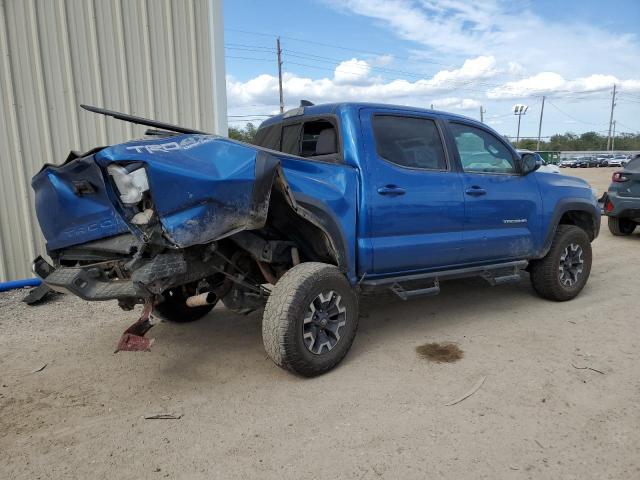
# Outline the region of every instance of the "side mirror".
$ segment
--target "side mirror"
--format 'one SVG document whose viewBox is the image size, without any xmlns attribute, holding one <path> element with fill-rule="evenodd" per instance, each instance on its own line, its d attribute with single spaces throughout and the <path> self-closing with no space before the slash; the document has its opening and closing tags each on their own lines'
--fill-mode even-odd
<svg viewBox="0 0 640 480">
<path fill-rule="evenodd" d="M 523 174 L 526 175 L 539 169 L 542 165 L 543 161 L 540 156 L 532 153 L 525 153 L 521 155 L 521 165 Z"/>
</svg>

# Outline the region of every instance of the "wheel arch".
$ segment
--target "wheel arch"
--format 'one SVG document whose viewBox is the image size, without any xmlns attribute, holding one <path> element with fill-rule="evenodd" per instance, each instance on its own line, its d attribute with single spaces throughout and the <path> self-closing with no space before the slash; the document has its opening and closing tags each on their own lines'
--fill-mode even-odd
<svg viewBox="0 0 640 480">
<path fill-rule="evenodd" d="M 299 193 L 294 195 L 287 181 L 279 159 L 265 151 L 260 150 L 256 158 L 256 182 L 253 195 L 254 218 L 259 219 L 253 226 L 254 231 L 272 227 L 281 232 L 298 246 L 308 261 L 316 261 L 335 265 L 345 274 L 349 273 L 350 267 L 346 237 L 334 213 L 318 199 Z"/>
<path fill-rule="evenodd" d="M 559 204 L 554 212 L 544 239 L 543 247 L 536 258 L 541 258 L 545 256 L 551 247 L 552 242 L 559 225 L 574 225 L 584 230 L 592 241 L 598 236 L 600 227 L 600 216 L 596 206 L 583 201 L 573 201 L 569 200 Z"/>
</svg>

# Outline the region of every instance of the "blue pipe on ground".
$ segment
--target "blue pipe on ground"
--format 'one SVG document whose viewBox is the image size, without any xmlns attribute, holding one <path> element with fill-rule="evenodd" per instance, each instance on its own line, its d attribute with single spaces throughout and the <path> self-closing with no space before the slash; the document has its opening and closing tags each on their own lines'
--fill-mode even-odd
<svg viewBox="0 0 640 480">
<path fill-rule="evenodd" d="M 3 292 L 15 289 L 26 287 L 35 287 L 39 286 L 42 282 L 39 278 L 30 278 L 26 279 L 4 282 L 0 282 L 0 292 Z"/>
</svg>

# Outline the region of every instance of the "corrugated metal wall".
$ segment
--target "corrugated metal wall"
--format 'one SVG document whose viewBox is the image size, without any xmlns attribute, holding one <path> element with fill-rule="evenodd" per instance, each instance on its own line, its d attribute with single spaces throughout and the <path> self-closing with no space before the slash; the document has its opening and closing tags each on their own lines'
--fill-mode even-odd
<svg viewBox="0 0 640 480">
<path fill-rule="evenodd" d="M 213 115 L 214 108 L 226 110 L 226 99 L 214 107 L 214 94 L 224 93 L 224 85 L 213 85 L 212 66 L 224 79 L 223 59 L 213 58 L 212 51 L 222 51 L 221 25 L 221 0 L 0 0 L 0 200 L 0 281 L 31 276 L 30 263 L 37 253 L 44 253 L 44 245 L 35 216 L 30 179 L 45 163 L 62 163 L 70 150 L 86 150 L 95 146 L 117 143 L 143 134 L 144 128 L 93 114 L 79 109 L 80 102 L 209 131 L 226 131 L 226 115 L 223 121 Z M 220 26 L 215 37 L 209 33 Z"/>
</svg>

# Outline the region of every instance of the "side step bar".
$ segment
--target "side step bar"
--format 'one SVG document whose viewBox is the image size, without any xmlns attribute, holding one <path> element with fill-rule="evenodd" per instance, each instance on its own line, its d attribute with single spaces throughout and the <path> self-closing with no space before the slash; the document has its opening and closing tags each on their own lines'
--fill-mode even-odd
<svg viewBox="0 0 640 480">
<path fill-rule="evenodd" d="M 439 279 L 435 278 L 433 286 L 417 289 L 411 290 L 407 290 L 403 288 L 401 284 L 395 283 L 390 287 L 391 291 L 399 297 L 404 300 L 408 300 L 410 298 L 420 296 L 434 296 L 440 293 Z"/>
<path fill-rule="evenodd" d="M 512 282 L 520 281 L 520 270 L 527 266 L 527 261 L 523 260 L 503 263 L 432 272 L 367 280 L 363 280 L 360 284 L 364 289 L 388 288 L 394 293 L 404 300 L 418 296 L 437 295 L 440 291 L 440 281 L 445 280 L 478 276 L 483 278 L 490 284 L 494 286 Z M 434 283 L 430 286 L 413 289 L 406 288 L 403 284 L 410 282 L 423 281 L 429 280 Z"/>
</svg>

